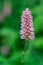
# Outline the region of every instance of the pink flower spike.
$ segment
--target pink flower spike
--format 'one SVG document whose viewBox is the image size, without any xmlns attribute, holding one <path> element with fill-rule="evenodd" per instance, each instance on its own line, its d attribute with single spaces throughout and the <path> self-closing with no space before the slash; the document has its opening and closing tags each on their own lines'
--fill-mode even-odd
<svg viewBox="0 0 43 65">
<path fill-rule="evenodd" d="M 1 49 L 1 51 L 3 55 L 7 55 L 11 52 L 10 51 L 9 47 L 5 45 L 6 46 L 2 46 Z"/>
<path fill-rule="evenodd" d="M 10 16 L 11 14 L 11 3 L 10 2 L 6 2 L 5 0 L 3 10 L 3 14 L 6 16 Z"/>
<path fill-rule="evenodd" d="M 33 40 L 34 38 L 34 29 L 32 19 L 31 11 L 27 8 L 27 9 L 22 12 L 21 19 L 21 30 L 20 35 L 21 33 L 21 39 Z"/>
</svg>

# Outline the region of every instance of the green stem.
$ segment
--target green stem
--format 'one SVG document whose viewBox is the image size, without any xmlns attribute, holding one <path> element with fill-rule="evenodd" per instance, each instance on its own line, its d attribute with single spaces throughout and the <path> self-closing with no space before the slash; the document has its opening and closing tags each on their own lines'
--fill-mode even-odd
<svg viewBox="0 0 43 65">
<path fill-rule="evenodd" d="M 22 65 L 24 64 L 24 58 L 26 50 L 28 46 L 28 40 L 26 38 L 26 41 L 24 49 L 22 55 Z"/>
</svg>

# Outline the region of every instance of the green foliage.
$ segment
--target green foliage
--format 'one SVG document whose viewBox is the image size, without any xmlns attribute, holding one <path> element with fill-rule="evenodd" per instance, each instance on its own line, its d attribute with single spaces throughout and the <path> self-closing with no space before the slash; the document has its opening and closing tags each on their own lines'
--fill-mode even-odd
<svg viewBox="0 0 43 65">
<path fill-rule="evenodd" d="M 25 55 L 25 60 L 24 58 L 25 62 L 24 65 L 43 65 L 43 38 L 41 36 L 40 38 L 36 38 L 32 43 L 31 41 Z M 39 40 L 40 40 L 40 41 L 39 42 Z"/>
<path fill-rule="evenodd" d="M 10 17 L 6 17 L 3 22 L 2 27 L 2 29 L 0 29 L 0 39 L 1 37 L 0 47 L 2 47 L 4 45 L 9 45 L 7 46 L 11 49 L 10 54 L 8 57 L 3 55 L 2 54 L 0 51 L 0 65 L 23 65 L 21 63 L 22 57 L 22 53 L 24 49 L 25 45 L 25 41 L 20 39 L 20 29 L 21 19 L 21 15 L 22 11 L 28 7 L 31 11 L 32 12 L 33 20 L 35 31 L 34 30 L 35 34 L 35 40 L 33 41 L 31 41 L 27 44 L 29 44 L 27 49 L 25 53 L 24 61 L 24 65 L 43 65 L 43 0 L 17 0 L 19 1 L 15 0 L 11 0 L 12 4 L 12 15 Z M 0 9 L 3 10 L 3 4 L 4 0 L 0 0 L 1 5 L 0 3 Z"/>
</svg>

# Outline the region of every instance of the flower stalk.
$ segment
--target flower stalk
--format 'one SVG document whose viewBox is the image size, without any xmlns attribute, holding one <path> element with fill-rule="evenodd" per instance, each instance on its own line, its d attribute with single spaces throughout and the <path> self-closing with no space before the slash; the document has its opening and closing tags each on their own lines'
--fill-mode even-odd
<svg viewBox="0 0 43 65">
<path fill-rule="evenodd" d="M 31 12 L 28 8 L 26 9 L 22 12 L 21 19 L 21 28 L 20 32 L 21 36 L 21 39 L 25 39 L 26 42 L 25 45 L 22 56 L 22 63 L 24 63 L 24 57 L 26 49 L 27 49 L 29 39 L 30 40 L 34 40 L 34 30 L 32 17 Z"/>
</svg>

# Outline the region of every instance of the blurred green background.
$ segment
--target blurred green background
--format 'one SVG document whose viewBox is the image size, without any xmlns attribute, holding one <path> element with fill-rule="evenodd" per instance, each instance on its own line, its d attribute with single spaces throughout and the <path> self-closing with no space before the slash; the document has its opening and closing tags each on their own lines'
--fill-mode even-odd
<svg viewBox="0 0 43 65">
<path fill-rule="evenodd" d="M 34 29 L 35 37 L 34 41 L 30 41 L 28 44 L 28 48 L 26 50 L 24 60 L 24 65 L 43 65 L 43 0 L 11 0 L 12 8 L 11 6 L 12 12 L 12 13 L 10 17 L 5 17 L 2 24 L 0 22 L 0 52 L 1 50 L 0 55 L 0 65 L 22 65 L 21 61 L 22 59 L 22 52 L 24 48 L 25 44 L 25 40 L 21 40 L 20 37 L 20 29 L 21 19 L 21 15 L 22 11 L 26 9 L 27 8 L 29 8 L 30 9 L 32 13 L 34 26 L 35 30 Z M 5 45 L 9 47 L 10 50 L 9 51 L 10 54 L 6 55 L 3 54 L 4 50 L 2 53 L 1 48 L 4 48 L 1 46 L 5 46 Z M 4 0 L 0 0 L 0 10 L 3 10 L 3 6 Z"/>
</svg>

